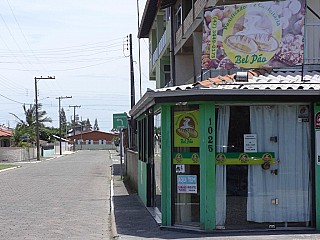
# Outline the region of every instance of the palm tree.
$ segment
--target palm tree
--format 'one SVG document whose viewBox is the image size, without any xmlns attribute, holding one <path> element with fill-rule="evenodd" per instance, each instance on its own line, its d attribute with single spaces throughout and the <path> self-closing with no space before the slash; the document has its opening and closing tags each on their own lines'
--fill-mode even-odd
<svg viewBox="0 0 320 240">
<path fill-rule="evenodd" d="M 15 114 L 13 113 L 9 113 L 14 116 L 19 120 L 16 126 L 14 137 L 17 144 L 20 141 L 22 136 L 26 136 L 31 142 L 36 140 L 36 105 L 31 104 L 29 108 L 28 109 L 24 103 L 23 108 L 25 116 L 25 120 L 24 120 L 20 118 Z M 44 123 L 51 122 L 53 122 L 51 118 L 46 116 L 47 114 L 45 110 L 41 110 L 42 105 L 38 103 L 38 116 L 39 128 L 44 127 Z"/>
</svg>

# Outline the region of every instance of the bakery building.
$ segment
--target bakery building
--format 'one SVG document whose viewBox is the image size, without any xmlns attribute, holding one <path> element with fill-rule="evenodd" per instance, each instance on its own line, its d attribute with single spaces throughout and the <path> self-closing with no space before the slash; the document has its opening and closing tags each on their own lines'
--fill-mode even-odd
<svg viewBox="0 0 320 240">
<path fill-rule="evenodd" d="M 169 57 L 172 74 L 169 84 L 161 86 L 164 75 L 154 67 L 150 69 L 160 86 L 154 90 L 148 90 L 129 112 L 132 119 L 136 122 L 137 138 L 137 148 L 128 153 L 128 161 L 136 157 L 138 194 L 148 209 L 152 211 L 162 228 L 180 228 L 206 232 L 236 230 L 320 230 L 320 111 L 320 55 L 311 58 L 306 52 L 310 48 L 306 26 L 302 24 L 300 31 L 296 25 L 281 24 L 285 8 L 291 9 L 291 15 L 286 17 L 289 22 L 305 20 L 306 12 L 312 15 L 314 10 L 311 6 L 320 7 L 311 1 L 296 0 L 246 3 L 246 1 L 205 1 L 198 16 L 194 8 L 203 2 L 198 0 L 191 6 L 182 1 L 159 1 L 154 14 L 152 1 L 147 1 L 139 37 L 143 37 L 144 26 L 148 29 L 148 21 L 155 13 L 156 24 L 149 27 L 149 39 L 155 36 L 161 20 L 166 21 L 163 14 L 171 11 L 170 19 L 175 20 L 181 11 L 182 39 L 177 34 L 180 28 L 171 24 L 178 31 L 170 31 L 174 36 L 175 52 L 173 69 L 173 56 Z M 192 45 L 193 53 L 187 54 L 193 65 L 193 80 L 182 81 L 189 70 L 188 61 L 181 54 L 188 44 Z M 195 27 L 189 26 L 189 33 L 184 23 L 189 16 L 182 7 L 192 10 Z M 165 52 L 157 52 L 160 65 L 166 61 Z M 196 45 L 199 32 L 201 32 L 201 46 Z M 200 63 L 200 76 L 197 72 L 197 58 Z M 258 28 L 256 24 L 262 20 L 266 22 Z M 319 42 L 319 37 L 312 40 Z"/>
<path fill-rule="evenodd" d="M 161 213 L 161 226 L 179 226 L 197 228 L 209 231 L 217 229 L 264 229 L 275 228 L 279 229 L 314 228 L 319 227 L 319 185 L 320 163 L 318 159 L 317 143 L 320 139 L 320 71 L 306 72 L 302 81 L 300 72 L 280 72 L 248 71 L 248 82 L 237 82 L 235 75 L 209 79 L 195 84 L 156 90 L 147 92 L 131 111 L 132 116 L 137 116 L 138 128 L 139 171 L 142 176 L 138 186 L 140 195 L 146 204 L 157 208 Z"/>
</svg>

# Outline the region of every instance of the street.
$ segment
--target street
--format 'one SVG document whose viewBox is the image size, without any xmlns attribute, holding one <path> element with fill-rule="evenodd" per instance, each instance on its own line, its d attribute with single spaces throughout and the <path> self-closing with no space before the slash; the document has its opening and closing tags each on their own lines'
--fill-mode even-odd
<svg viewBox="0 0 320 240">
<path fill-rule="evenodd" d="M 22 167 L 0 173 L 1 190 L 0 201 L 0 239 L 25 239 L 29 240 L 40 239 L 110 239 L 111 234 L 110 229 L 110 197 L 111 161 L 107 151 L 79 151 L 79 152 L 46 161 L 31 163 L 20 163 Z"/>
</svg>

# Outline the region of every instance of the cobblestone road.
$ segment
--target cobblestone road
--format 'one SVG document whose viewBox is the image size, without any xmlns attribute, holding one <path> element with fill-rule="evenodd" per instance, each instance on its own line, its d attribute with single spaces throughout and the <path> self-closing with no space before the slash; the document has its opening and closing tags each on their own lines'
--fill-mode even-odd
<svg viewBox="0 0 320 240">
<path fill-rule="evenodd" d="M 107 151 L 82 151 L 76 153 L 50 160 L 36 163 L 23 163 L 21 168 L 7 171 L 0 173 L 0 184 L 1 188 L 0 197 L 0 240 L 22 239 L 33 240 L 37 239 L 41 240 L 48 239 L 93 239 L 110 239 L 110 178 L 111 172 L 110 168 L 111 162 Z"/>
</svg>

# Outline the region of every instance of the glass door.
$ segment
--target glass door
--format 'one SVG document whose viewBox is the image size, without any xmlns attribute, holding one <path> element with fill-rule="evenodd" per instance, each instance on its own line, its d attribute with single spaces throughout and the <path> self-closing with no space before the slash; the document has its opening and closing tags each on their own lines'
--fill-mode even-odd
<svg viewBox="0 0 320 240">
<path fill-rule="evenodd" d="M 177 106 L 173 108 L 173 150 L 172 157 L 173 155 L 172 164 L 172 195 L 173 203 L 172 208 L 173 217 L 172 217 L 174 225 L 179 225 L 196 227 L 200 227 L 200 167 L 199 146 L 200 142 L 199 131 L 199 105 L 192 105 L 190 106 Z"/>
</svg>

